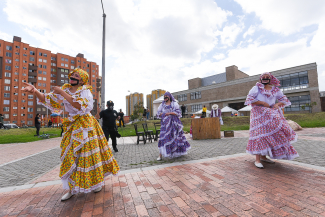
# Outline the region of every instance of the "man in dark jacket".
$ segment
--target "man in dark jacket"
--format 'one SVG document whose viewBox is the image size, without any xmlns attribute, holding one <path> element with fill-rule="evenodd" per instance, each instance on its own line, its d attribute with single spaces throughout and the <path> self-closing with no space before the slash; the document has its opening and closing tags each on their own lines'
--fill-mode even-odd
<svg viewBox="0 0 325 217">
<path fill-rule="evenodd" d="M 101 117 L 103 121 L 102 128 L 104 133 L 107 140 L 108 142 L 109 138 L 110 137 L 111 137 L 113 149 L 116 152 L 118 152 L 117 146 L 116 139 L 117 136 L 121 136 L 118 133 L 116 124 L 116 120 L 120 118 L 119 117 L 117 111 L 114 110 L 114 103 L 111 101 L 107 101 L 107 109 L 100 112 L 100 119 Z"/>
<path fill-rule="evenodd" d="M 184 104 L 182 104 L 181 108 L 182 114 L 182 118 L 185 118 L 185 114 L 186 108 Z"/>
<path fill-rule="evenodd" d="M 120 119 L 119 120 L 119 127 L 122 127 L 121 123 L 123 123 L 123 127 L 125 127 L 124 120 L 124 112 L 123 114 L 122 109 L 120 109 L 120 113 L 119 111 L 118 115 Z"/>
<path fill-rule="evenodd" d="M 39 114 L 36 114 L 35 121 L 36 133 L 37 134 L 33 136 L 39 136 L 39 133 L 41 125 L 40 121 Z"/>
</svg>

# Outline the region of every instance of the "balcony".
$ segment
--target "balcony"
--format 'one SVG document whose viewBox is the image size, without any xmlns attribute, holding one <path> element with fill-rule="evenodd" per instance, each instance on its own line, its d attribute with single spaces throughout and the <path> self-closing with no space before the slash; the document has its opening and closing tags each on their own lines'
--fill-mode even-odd
<svg viewBox="0 0 325 217">
<path fill-rule="evenodd" d="M 28 72 L 28 76 L 37 76 L 37 72 Z"/>
<path fill-rule="evenodd" d="M 101 80 L 102 79 L 98 78 L 97 77 L 96 82 L 101 82 Z"/>
<path fill-rule="evenodd" d="M 96 83 L 96 85 L 99 89 L 101 87 L 101 83 Z"/>
<path fill-rule="evenodd" d="M 100 86 L 99 88 L 98 86 L 96 89 L 97 92 L 100 92 L 101 90 Z"/>
<path fill-rule="evenodd" d="M 37 82 L 37 79 L 35 78 L 28 78 L 28 82 L 35 83 Z"/>
<path fill-rule="evenodd" d="M 31 70 L 37 70 L 38 67 L 36 66 L 28 65 L 28 69 Z"/>
</svg>

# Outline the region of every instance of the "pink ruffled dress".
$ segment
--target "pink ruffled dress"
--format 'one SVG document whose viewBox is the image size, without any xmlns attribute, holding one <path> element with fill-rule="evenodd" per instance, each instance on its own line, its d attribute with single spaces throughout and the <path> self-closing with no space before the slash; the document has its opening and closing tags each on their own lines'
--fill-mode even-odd
<svg viewBox="0 0 325 217">
<path fill-rule="evenodd" d="M 264 84 L 258 83 L 250 90 L 246 100 L 245 105 L 252 105 L 251 115 L 250 116 L 250 124 L 249 139 L 246 150 L 247 153 L 255 155 L 267 155 L 271 158 L 276 159 L 283 159 L 290 160 L 300 156 L 291 144 L 297 141 L 297 136 L 284 117 L 281 109 L 274 109 L 273 107 L 277 100 L 283 103 L 287 106 L 291 105 L 291 103 L 278 87 L 273 86 L 271 90 L 264 89 Z M 271 108 L 251 104 L 258 101 L 263 101 L 269 104 Z"/>
</svg>

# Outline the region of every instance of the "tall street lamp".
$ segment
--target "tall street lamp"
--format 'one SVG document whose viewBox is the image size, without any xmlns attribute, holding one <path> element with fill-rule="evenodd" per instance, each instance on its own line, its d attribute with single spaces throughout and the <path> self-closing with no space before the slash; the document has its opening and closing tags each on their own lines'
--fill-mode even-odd
<svg viewBox="0 0 325 217">
<path fill-rule="evenodd" d="M 101 1 L 103 13 L 103 28 L 102 45 L 102 74 L 101 91 L 101 102 L 102 110 L 105 110 L 105 26 L 106 14 L 105 14 L 102 0 Z"/>
</svg>

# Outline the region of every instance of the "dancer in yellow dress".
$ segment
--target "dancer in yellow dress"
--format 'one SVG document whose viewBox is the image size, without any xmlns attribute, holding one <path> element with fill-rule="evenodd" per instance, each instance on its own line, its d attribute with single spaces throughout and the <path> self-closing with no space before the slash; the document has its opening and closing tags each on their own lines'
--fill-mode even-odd
<svg viewBox="0 0 325 217">
<path fill-rule="evenodd" d="M 88 73 L 82 69 L 76 68 L 68 74 L 70 80 L 70 84 L 65 84 L 61 87 L 53 87 L 53 92 L 45 94 L 40 93 L 32 84 L 24 83 L 25 87 L 23 91 L 34 93 L 37 97 L 37 103 L 43 105 L 48 108 L 54 113 L 60 114 L 62 112 L 61 105 L 62 101 L 65 107 L 65 111 L 69 113 L 69 117 L 64 119 L 63 124 L 64 134 L 61 143 L 61 160 L 60 177 L 63 184 L 63 188 L 70 191 L 64 195 L 61 200 L 67 200 L 73 195 L 81 192 L 88 193 L 92 191 L 99 192 L 104 184 L 104 177 L 110 174 L 116 175 L 119 171 L 119 167 L 113 156 L 103 132 L 98 122 L 90 113 L 93 108 L 93 98 L 91 86 L 87 85 L 89 77 Z"/>
</svg>

